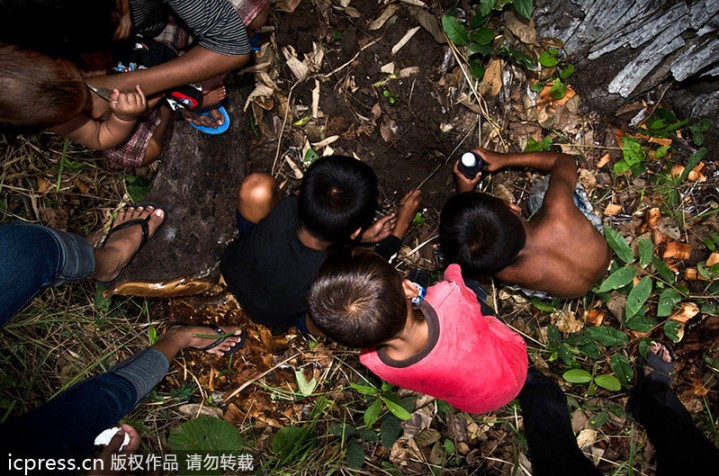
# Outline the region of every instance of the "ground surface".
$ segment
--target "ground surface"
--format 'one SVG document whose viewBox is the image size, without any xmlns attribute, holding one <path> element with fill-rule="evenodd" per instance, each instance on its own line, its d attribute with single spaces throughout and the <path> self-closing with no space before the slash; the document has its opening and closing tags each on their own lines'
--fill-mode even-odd
<svg viewBox="0 0 719 476">
<path fill-rule="evenodd" d="M 423 193 L 422 215 L 407 236 L 398 267 L 402 272 L 416 265 L 440 274 L 441 266 L 433 249 L 441 205 L 454 193 L 451 166 L 461 152 L 477 145 L 503 151 L 521 151 L 530 140 L 549 138 L 554 147 L 575 155 L 596 210 L 637 249 L 638 236 L 657 236 L 656 228 L 672 238 L 654 243 L 656 257 L 663 257 L 671 240 L 691 245 L 691 255 L 665 261 L 677 271 L 677 286 L 688 287 L 686 302 L 696 302 L 703 310 L 691 317 L 678 344 L 677 392 L 708 436 L 717 440 L 716 416 L 719 412 L 716 361 L 719 357 L 719 319 L 706 282 L 684 279 L 685 272 L 708 258 L 710 250 L 701 242 L 717 230 L 716 163 L 710 154 L 703 162 L 706 182 L 685 182 L 674 187 L 682 198 L 677 206 L 667 206 L 666 192 L 653 182 L 664 163 L 653 159 L 638 176 L 614 176 L 611 165 L 622 157 L 617 130 L 630 133 L 625 116 L 601 118 L 581 110 L 579 96 L 564 102 L 538 104 L 541 96 L 528 94 L 529 75 L 511 63 L 501 63 L 504 73 L 484 80 L 484 99 L 477 100 L 450 47 L 421 27 L 395 55 L 391 50 L 409 30 L 419 26 L 419 9 L 405 3 L 388 4 L 397 10 L 377 30 L 369 27 L 388 7 L 366 0 L 338 3 L 303 0 L 291 13 L 279 10 L 288 3 L 277 4 L 270 23 L 275 28 L 256 64 L 256 83 L 268 87 L 248 103 L 254 140 L 246 170 L 272 171 L 286 194 L 296 189 L 311 152 L 351 154 L 373 166 L 381 184 L 384 211 L 392 210 L 406 191 L 420 186 Z M 388 389 L 385 398 L 401 397 L 413 417 L 401 425 L 382 404 L 380 418 L 367 426 L 366 413 L 376 397 L 358 392 L 348 385 L 370 377 L 359 364 L 356 352 L 294 334 L 274 338 L 250 322 L 221 285 L 199 297 L 148 300 L 117 297 L 108 302 L 87 283 L 41 294 L 2 334 L 0 377 L 3 407 L 10 414 L 22 413 L 79 379 L 134 353 L 171 320 L 241 324 L 248 334 L 247 348 L 229 360 L 189 351 L 178 359 L 166 381 L 127 420 L 143 430 L 145 453 L 168 449 L 168 431 L 204 412 L 221 416 L 238 427 L 259 473 L 323 474 L 357 465 L 357 446 L 365 456 L 360 474 L 527 474 L 529 470 L 519 408 L 512 404 L 489 415 L 466 415 L 430 399 Z M 530 352 L 540 369 L 555 377 L 568 393 L 575 429 L 586 451 L 606 474 L 653 474 L 654 455 L 643 431 L 628 420 L 623 410 L 629 391 L 569 384 L 561 378 L 567 367 L 548 338 L 548 325 L 555 324 L 564 340 L 586 326 L 599 324 L 621 330 L 628 338 L 620 346 L 601 347 L 598 358 L 577 353 L 574 366 L 597 374 L 612 373 L 611 358 L 619 353 L 632 362 L 643 337 L 665 337 L 660 326 L 641 333 L 624 327 L 622 292 L 541 304 L 505 291 L 500 283 L 486 282 L 500 316 L 528 339 Z M 71 146 L 62 156 L 63 142 L 47 135 L 5 139 L 2 190 L 3 221 L 19 218 L 84 233 L 98 229 L 121 200 L 126 200 L 143 176 L 152 179 L 155 171 L 107 171 L 101 157 Z M 525 207 L 532 173 L 508 170 L 486 180 L 482 188 Z M 272 449 L 279 429 L 290 426 L 305 428 L 311 442 L 289 457 Z M 307 67 L 306 75 L 296 74 L 286 61 L 294 56 Z M 647 302 L 648 315 L 657 312 L 658 289 Z M 382 69 L 394 62 L 394 78 Z M 662 217 L 652 220 L 650 211 L 656 207 Z"/>
</svg>

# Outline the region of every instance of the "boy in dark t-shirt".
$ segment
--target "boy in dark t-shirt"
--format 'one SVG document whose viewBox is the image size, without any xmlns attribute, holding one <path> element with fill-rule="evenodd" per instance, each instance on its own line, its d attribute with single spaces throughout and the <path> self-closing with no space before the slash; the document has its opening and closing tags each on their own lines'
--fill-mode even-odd
<svg viewBox="0 0 719 476">
<path fill-rule="evenodd" d="M 341 156 L 330 156 L 319 159 L 311 165 L 305 176 L 298 195 L 280 199 L 275 180 L 267 173 L 252 173 L 243 180 L 238 197 L 237 220 L 239 235 L 226 249 L 221 259 L 220 268 L 228 287 L 252 320 L 271 329 L 275 336 L 294 326 L 303 331 L 317 331 L 306 319 L 307 297 L 312 281 L 331 249 L 359 240 L 365 243 L 377 243 L 378 250 L 388 259 L 397 252 L 420 203 L 421 195 L 417 189 L 406 194 L 397 213 L 388 215 L 371 224 L 377 205 L 378 192 L 376 176 L 368 165 L 352 158 Z"/>
</svg>

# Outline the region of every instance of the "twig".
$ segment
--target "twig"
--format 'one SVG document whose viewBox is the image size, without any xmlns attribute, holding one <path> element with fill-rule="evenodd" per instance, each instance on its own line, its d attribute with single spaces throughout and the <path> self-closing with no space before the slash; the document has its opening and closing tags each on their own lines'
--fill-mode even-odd
<svg viewBox="0 0 719 476">
<path fill-rule="evenodd" d="M 415 189 L 420 189 L 440 168 L 447 164 L 452 156 L 459 148 L 473 131 L 473 128 L 471 128 L 459 143 L 447 157 L 444 162 L 436 166 L 430 173 Z"/>
<path fill-rule="evenodd" d="M 261 373 L 260 374 L 244 383 L 230 394 L 224 398 L 224 401 L 228 401 L 250 385 L 266 375 L 272 372 L 279 367 L 285 364 L 291 360 L 299 356 L 301 352 L 297 352 L 291 356 L 267 370 Z"/>
<path fill-rule="evenodd" d="M 323 79 L 327 79 L 343 69 L 353 63 L 364 50 L 372 46 L 380 41 L 381 37 L 380 37 L 370 42 L 364 46 L 348 61 L 334 70 L 329 73 L 317 76 Z"/>
</svg>

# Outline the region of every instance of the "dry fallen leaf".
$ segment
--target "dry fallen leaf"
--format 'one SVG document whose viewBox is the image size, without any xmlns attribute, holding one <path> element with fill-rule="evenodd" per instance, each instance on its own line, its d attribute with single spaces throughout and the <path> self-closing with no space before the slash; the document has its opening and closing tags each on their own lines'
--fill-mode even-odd
<svg viewBox="0 0 719 476">
<path fill-rule="evenodd" d="M 711 267 L 718 263 L 719 263 L 719 252 L 712 252 L 706 261 L 706 265 L 707 267 Z"/>
<path fill-rule="evenodd" d="M 666 248 L 662 256 L 664 260 L 665 259 L 673 258 L 680 259 L 688 259 L 691 254 L 691 245 L 682 243 L 676 241 L 672 241 L 666 244 Z"/>
<path fill-rule="evenodd" d="M 493 97 L 497 95 L 501 89 L 503 84 L 502 78 L 503 78 L 504 63 L 501 59 L 495 58 L 490 61 L 486 69 L 479 91 L 482 96 L 489 96 Z"/>
<path fill-rule="evenodd" d="M 685 323 L 692 318 L 698 314 L 700 310 L 698 306 L 692 302 L 686 302 L 681 304 L 679 309 L 672 314 L 669 318 L 670 319 L 678 322 Z"/>
<path fill-rule="evenodd" d="M 617 204 L 613 204 L 609 203 L 606 207 L 604 211 L 604 215 L 609 216 L 613 216 L 619 214 L 622 210 L 622 206 Z"/>
</svg>

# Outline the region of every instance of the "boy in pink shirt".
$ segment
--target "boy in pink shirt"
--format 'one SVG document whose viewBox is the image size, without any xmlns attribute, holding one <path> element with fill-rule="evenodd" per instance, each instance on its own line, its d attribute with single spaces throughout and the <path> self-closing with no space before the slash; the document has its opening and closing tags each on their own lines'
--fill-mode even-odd
<svg viewBox="0 0 719 476">
<path fill-rule="evenodd" d="M 312 286 L 309 297 L 309 314 L 313 322 L 324 334 L 343 345 L 362 349 L 360 361 L 382 379 L 397 386 L 440 398 L 460 409 L 472 413 L 485 413 L 498 409 L 517 397 L 526 379 L 528 366 L 528 359 L 523 338 L 493 316 L 484 314 L 474 292 L 465 285 L 458 265 L 450 265 L 444 273 L 444 279 L 426 290 L 407 280 L 385 260 L 375 253 L 364 249 L 356 249 L 328 259 L 323 265 Z"/>
</svg>

